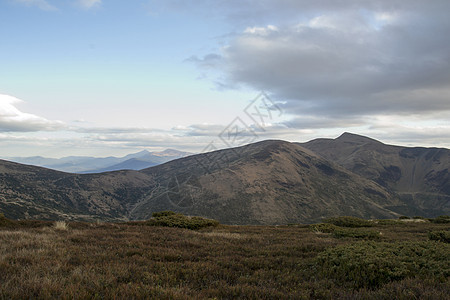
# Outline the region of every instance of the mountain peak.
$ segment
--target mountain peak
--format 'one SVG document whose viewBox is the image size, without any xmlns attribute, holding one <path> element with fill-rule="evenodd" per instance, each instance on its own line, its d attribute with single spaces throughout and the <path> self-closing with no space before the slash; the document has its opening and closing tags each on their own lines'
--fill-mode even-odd
<svg viewBox="0 0 450 300">
<path fill-rule="evenodd" d="M 364 136 L 352 133 L 346 132 L 345 132 L 337 138 L 335 139 L 339 141 L 366 143 L 368 142 L 375 143 L 381 143 L 380 141 Z"/>
</svg>

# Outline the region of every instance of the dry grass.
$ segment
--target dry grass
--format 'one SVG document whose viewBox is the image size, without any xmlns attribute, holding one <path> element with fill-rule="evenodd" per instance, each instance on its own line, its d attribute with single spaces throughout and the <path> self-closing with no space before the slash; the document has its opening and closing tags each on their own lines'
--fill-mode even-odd
<svg viewBox="0 0 450 300">
<path fill-rule="evenodd" d="M 195 231 L 176 228 L 167 228 L 125 224 L 100 224 L 70 223 L 70 230 L 55 230 L 54 223 L 29 222 L 6 228 L 0 228 L 0 299 L 97 298 L 111 299 L 116 298 L 140 299 L 144 298 L 167 299 L 232 299 L 236 298 L 257 299 L 338 299 L 347 298 L 408 299 L 413 298 L 448 299 L 449 289 L 448 277 L 443 281 L 432 278 L 427 279 L 411 278 L 390 282 L 375 289 L 342 287 L 338 281 L 320 276 L 315 268 L 315 262 L 319 254 L 336 246 L 355 243 L 358 239 L 349 238 L 339 239 L 326 235 L 317 235 L 306 226 L 222 226 Z M 399 240 L 418 241 L 428 241 L 428 232 L 434 230 L 448 230 L 448 224 L 409 223 L 393 226 L 380 226 L 375 229 L 383 232 L 382 242 L 395 242 Z"/>
<path fill-rule="evenodd" d="M 63 231 L 67 231 L 69 228 L 68 224 L 64 221 L 56 221 L 54 224 L 54 229 Z"/>
</svg>

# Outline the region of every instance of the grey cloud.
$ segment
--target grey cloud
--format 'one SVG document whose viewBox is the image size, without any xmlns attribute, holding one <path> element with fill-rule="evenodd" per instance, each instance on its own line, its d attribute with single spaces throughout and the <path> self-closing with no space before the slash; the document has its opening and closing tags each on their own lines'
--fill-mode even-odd
<svg viewBox="0 0 450 300">
<path fill-rule="evenodd" d="M 450 110 L 449 92 L 450 84 L 450 22 L 446 12 L 450 11 L 450 2 L 446 1 L 386 1 L 285 1 L 264 1 L 259 4 L 247 0 L 240 6 L 243 12 L 254 4 L 257 9 L 268 9 L 267 14 L 284 14 L 286 9 L 294 11 L 301 15 L 314 10 L 316 17 L 297 22 L 295 18 L 290 19 L 290 24 L 278 26 L 251 27 L 230 42 L 221 54 L 223 62 L 220 66 L 225 78 L 220 84 L 220 88 L 247 86 L 259 90 L 271 91 L 275 98 L 287 101 L 288 112 L 293 114 L 306 113 L 337 118 L 348 118 L 359 115 L 431 113 L 442 110 Z M 199 57 L 198 62 L 207 60 Z"/>
</svg>

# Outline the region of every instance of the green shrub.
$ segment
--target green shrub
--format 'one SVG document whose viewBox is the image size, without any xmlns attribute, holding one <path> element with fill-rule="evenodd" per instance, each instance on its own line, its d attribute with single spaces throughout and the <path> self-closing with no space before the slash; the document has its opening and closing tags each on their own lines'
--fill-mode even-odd
<svg viewBox="0 0 450 300">
<path fill-rule="evenodd" d="M 333 236 L 337 238 L 346 238 L 344 237 L 363 239 L 369 239 L 373 240 L 378 239 L 382 236 L 379 235 L 382 234 L 378 231 L 364 229 L 356 228 L 338 228 L 332 232 Z"/>
<path fill-rule="evenodd" d="M 414 216 L 413 219 L 419 219 L 426 220 L 426 218 L 421 216 Z"/>
<path fill-rule="evenodd" d="M 417 277 L 445 281 L 450 275 L 450 245 L 443 243 L 437 243 L 432 241 L 420 242 L 399 242 L 393 243 L 365 241 L 343 245 L 328 249 L 317 256 L 315 263 L 319 276 L 327 279 L 331 279 L 341 285 L 345 284 L 357 288 L 376 288 L 386 283 L 407 278 L 413 278 Z"/>
<path fill-rule="evenodd" d="M 337 226 L 344 227 L 350 227 L 354 228 L 361 227 L 370 227 L 374 224 L 370 221 L 355 217 L 349 216 L 343 216 L 341 217 L 337 217 L 325 219 L 324 222 L 327 223 L 333 224 Z"/>
<path fill-rule="evenodd" d="M 400 220 L 410 219 L 410 217 L 406 216 L 400 216 L 399 219 Z"/>
<path fill-rule="evenodd" d="M 14 222 L 10 220 L 5 217 L 3 213 L 0 213 L 0 227 L 12 225 L 13 223 Z"/>
<path fill-rule="evenodd" d="M 450 243 L 450 231 L 447 231 L 444 230 L 440 231 L 432 231 L 428 233 L 428 236 L 430 240 L 440 241 L 441 242 Z"/>
<path fill-rule="evenodd" d="M 219 222 L 215 220 L 198 217 L 191 217 L 185 216 L 179 213 L 167 212 L 163 212 L 161 213 L 154 213 L 153 218 L 147 221 L 147 224 L 151 226 L 158 226 L 171 227 L 184 228 L 194 230 L 200 229 L 206 227 L 215 226 L 219 225 Z"/>
<path fill-rule="evenodd" d="M 375 221 L 375 223 L 378 225 L 388 225 L 386 226 L 395 225 L 404 225 L 405 223 L 401 221 L 394 219 L 380 219 Z"/>
<path fill-rule="evenodd" d="M 156 218 L 161 217 L 176 215 L 176 213 L 172 211 L 162 211 L 160 212 L 156 212 L 152 213 L 152 217 Z"/>
<path fill-rule="evenodd" d="M 321 233 L 331 233 L 335 231 L 337 227 L 337 226 L 327 223 L 318 223 L 320 224 L 315 224 L 309 225 L 310 230 L 314 232 Z"/>
<path fill-rule="evenodd" d="M 429 220 L 433 223 L 437 223 L 441 224 L 446 223 L 450 223 L 450 216 L 446 215 L 442 215 L 444 216 L 439 216 L 433 219 L 431 219 Z"/>
</svg>

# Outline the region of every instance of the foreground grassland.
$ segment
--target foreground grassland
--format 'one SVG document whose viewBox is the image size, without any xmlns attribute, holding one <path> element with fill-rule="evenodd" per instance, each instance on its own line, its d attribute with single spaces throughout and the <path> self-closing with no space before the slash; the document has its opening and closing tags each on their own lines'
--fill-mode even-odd
<svg viewBox="0 0 450 300">
<path fill-rule="evenodd" d="M 27 221 L 15 222 L 4 220 L 0 225 L 0 299 L 39 298 L 91 298 L 226 299 L 238 298 L 259 299 L 450 299 L 450 245 L 446 239 L 450 225 L 425 222 L 381 222 L 372 226 L 346 227 L 334 222 L 317 226 L 214 226 L 197 230 L 152 226 L 147 223 L 101 224 Z"/>
</svg>

